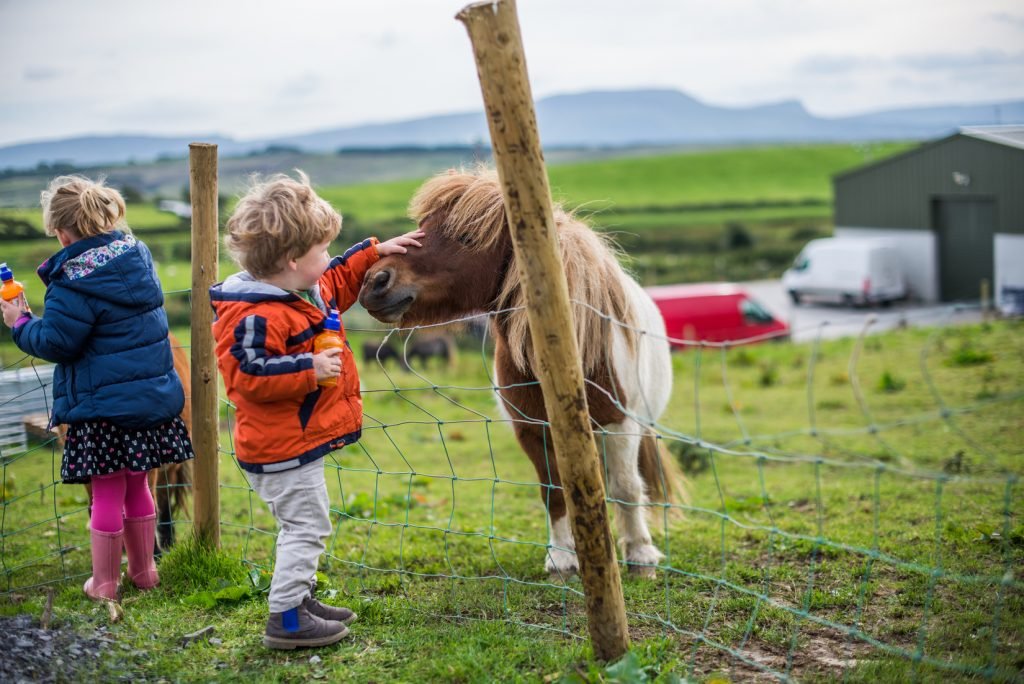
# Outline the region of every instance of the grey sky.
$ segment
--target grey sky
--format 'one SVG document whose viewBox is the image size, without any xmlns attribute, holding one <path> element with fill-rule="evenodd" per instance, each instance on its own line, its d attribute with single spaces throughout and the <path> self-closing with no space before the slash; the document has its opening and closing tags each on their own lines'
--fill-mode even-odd
<svg viewBox="0 0 1024 684">
<path fill-rule="evenodd" d="M 480 108 L 480 96 L 467 35 L 454 17 L 464 0 L 300 0 L 269 2 L 249 0 L 0 0 L 0 144 L 92 133 L 221 134 L 243 139 Z M 1024 5 L 1018 0 L 864 0 L 842 3 L 829 0 L 518 0 L 534 96 L 594 89 L 672 87 L 717 105 L 747 105 L 797 98 L 817 115 L 842 115 L 902 106 L 1024 99 Z"/>
</svg>

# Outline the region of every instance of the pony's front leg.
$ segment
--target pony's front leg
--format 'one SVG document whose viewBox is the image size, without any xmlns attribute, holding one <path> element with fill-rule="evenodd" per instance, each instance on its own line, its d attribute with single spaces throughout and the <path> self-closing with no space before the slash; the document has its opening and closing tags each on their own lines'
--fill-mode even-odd
<svg viewBox="0 0 1024 684">
<path fill-rule="evenodd" d="M 629 572 L 643 577 L 654 578 L 656 565 L 665 557 L 653 543 L 646 520 L 646 495 L 638 464 L 641 430 L 640 426 L 631 421 L 604 425 L 604 432 L 595 432 L 599 453 L 605 461 L 607 470 L 607 485 L 610 498 L 617 502 L 616 519 L 620 544 Z"/>
<path fill-rule="evenodd" d="M 554 450 L 548 433 L 545 441 L 545 430 L 539 425 L 518 423 L 515 427 L 515 434 L 521 446 L 535 467 L 540 484 L 540 494 L 548 513 L 549 521 L 549 539 L 545 568 L 552 577 L 566 579 L 578 573 L 579 565 L 560 481 Z"/>
<path fill-rule="evenodd" d="M 563 512 L 562 516 L 556 519 L 549 512 L 549 542 L 545 568 L 553 579 L 567 579 L 577 574 L 579 570 L 579 564 L 577 555 L 575 551 L 575 545 L 567 515 Z"/>
</svg>

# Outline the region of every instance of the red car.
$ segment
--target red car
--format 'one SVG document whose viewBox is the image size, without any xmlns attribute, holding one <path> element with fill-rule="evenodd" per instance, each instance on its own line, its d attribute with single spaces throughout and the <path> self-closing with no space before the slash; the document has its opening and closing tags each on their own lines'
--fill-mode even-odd
<svg viewBox="0 0 1024 684">
<path fill-rule="evenodd" d="M 787 324 L 777 319 L 763 306 L 755 300 L 742 288 L 734 284 L 705 283 L 701 284 L 650 287 L 646 289 L 662 313 L 673 347 L 686 348 L 682 341 L 729 342 L 741 342 L 752 338 L 773 339 L 787 339 L 789 334 L 789 328 Z"/>
</svg>

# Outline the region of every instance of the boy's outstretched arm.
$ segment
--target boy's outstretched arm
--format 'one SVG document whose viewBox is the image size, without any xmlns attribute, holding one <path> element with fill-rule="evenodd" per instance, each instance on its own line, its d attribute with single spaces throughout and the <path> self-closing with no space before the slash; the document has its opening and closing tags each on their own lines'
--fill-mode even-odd
<svg viewBox="0 0 1024 684">
<path fill-rule="evenodd" d="M 374 263 L 381 257 L 393 254 L 404 254 L 410 246 L 421 247 L 419 239 L 425 236 L 421 230 L 416 230 L 380 243 L 376 238 L 369 238 L 347 250 L 342 256 L 333 257 L 320 282 L 326 280 L 336 300 L 335 307 L 344 312 L 356 302 L 365 274 Z"/>
</svg>

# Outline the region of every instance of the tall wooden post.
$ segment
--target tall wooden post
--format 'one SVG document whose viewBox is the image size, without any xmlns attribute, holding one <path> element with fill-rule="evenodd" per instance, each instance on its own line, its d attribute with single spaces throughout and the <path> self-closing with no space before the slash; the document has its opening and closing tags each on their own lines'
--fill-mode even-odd
<svg viewBox="0 0 1024 684">
<path fill-rule="evenodd" d="M 218 280 L 218 220 L 217 145 L 193 142 L 190 147 L 190 194 L 192 210 L 192 230 L 191 351 L 193 426 L 192 435 L 195 452 L 193 495 L 193 516 L 195 536 L 203 544 L 212 548 L 220 547 L 219 497 L 219 430 L 218 389 L 212 328 L 213 316 L 208 289 Z"/>
<path fill-rule="evenodd" d="M 526 300 L 537 375 L 541 383 L 579 563 L 588 616 L 588 626 L 596 658 L 614 660 L 630 647 L 620 575 L 611 535 L 600 463 L 590 421 L 583 376 L 563 266 L 561 262 L 549 188 L 514 0 L 498 0 L 469 4 L 455 16 L 466 26 L 473 46 L 507 216 Z"/>
</svg>

